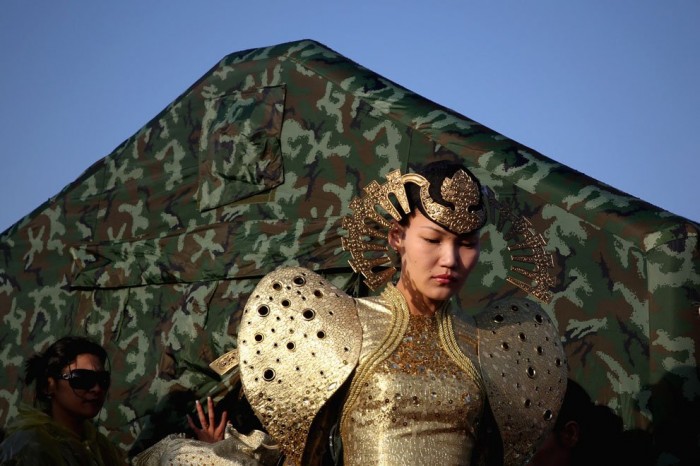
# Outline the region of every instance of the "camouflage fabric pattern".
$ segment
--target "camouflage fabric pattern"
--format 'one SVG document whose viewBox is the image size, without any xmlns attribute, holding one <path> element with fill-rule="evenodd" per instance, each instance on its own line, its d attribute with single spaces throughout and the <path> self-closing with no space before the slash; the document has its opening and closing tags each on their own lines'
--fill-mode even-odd
<svg viewBox="0 0 700 466">
<path fill-rule="evenodd" d="M 528 220 L 531 231 L 545 239 L 551 259 L 551 299 L 544 306 L 558 326 L 569 360 L 570 374 L 599 402 L 614 408 L 628 427 L 677 430 L 676 420 L 697 413 L 700 395 L 698 364 L 700 336 L 700 226 L 634 198 L 572 170 L 465 117 L 414 94 L 313 41 L 306 40 L 230 54 L 140 130 L 76 180 L 0 236 L 0 352 L 5 369 L 0 376 L 0 423 L 15 415 L 19 402 L 32 396 L 20 381 L 24 360 L 64 334 L 87 334 L 103 344 L 110 353 L 114 384 L 105 410 L 100 414 L 101 429 L 125 449 L 164 433 L 164 418 L 175 431 L 183 427 L 187 402 L 211 393 L 221 396 L 226 388 L 206 365 L 236 344 L 237 323 L 246 300 L 259 278 L 280 265 L 302 265 L 323 274 L 340 288 L 364 292 L 341 247 L 341 221 L 351 200 L 368 183 L 396 169 L 404 171 L 436 159 L 462 160 L 496 196 L 498 203 Z M 493 207 L 483 237 L 481 261 L 459 299 L 467 312 L 474 313 L 497 298 L 526 295 L 507 278 L 528 279 L 510 268 L 528 265 L 528 249 L 507 251 L 518 242 L 514 220 Z M 675 458 L 684 455 L 686 444 L 657 438 Z"/>
</svg>

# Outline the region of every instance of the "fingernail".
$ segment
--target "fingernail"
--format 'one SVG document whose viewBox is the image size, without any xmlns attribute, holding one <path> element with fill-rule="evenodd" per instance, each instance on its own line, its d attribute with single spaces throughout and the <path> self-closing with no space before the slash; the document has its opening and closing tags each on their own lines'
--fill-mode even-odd
<svg viewBox="0 0 700 466">
<path fill-rule="evenodd" d="M 200 401 L 198 400 L 196 400 L 196 404 L 200 404 Z"/>
</svg>

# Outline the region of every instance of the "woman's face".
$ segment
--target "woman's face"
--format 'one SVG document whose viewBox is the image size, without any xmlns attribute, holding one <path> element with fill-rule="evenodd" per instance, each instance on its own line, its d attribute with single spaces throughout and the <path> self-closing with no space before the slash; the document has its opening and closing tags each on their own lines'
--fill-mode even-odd
<svg viewBox="0 0 700 466">
<path fill-rule="evenodd" d="M 436 310 L 437 306 L 459 292 L 469 274 L 478 261 L 479 253 L 479 231 L 464 235 L 457 235 L 446 230 L 416 210 L 405 227 L 397 224 L 392 227 L 389 238 L 390 245 L 396 249 L 401 257 L 401 275 L 397 287 L 407 298 L 410 308 L 411 300 L 420 308 L 422 303 L 430 311 Z"/>
<path fill-rule="evenodd" d="M 49 393 L 51 397 L 51 414 L 53 418 L 59 421 L 63 420 L 74 421 L 79 419 L 86 420 L 94 418 L 99 412 L 103 406 L 108 388 L 96 383 L 89 388 L 73 388 L 67 379 L 49 377 Z M 82 370 L 104 372 L 104 366 L 96 355 L 86 353 L 78 355 L 76 359 L 61 370 L 61 375 L 71 374 L 71 371 Z M 87 375 L 88 381 L 93 374 L 78 371 L 74 375 Z"/>
</svg>

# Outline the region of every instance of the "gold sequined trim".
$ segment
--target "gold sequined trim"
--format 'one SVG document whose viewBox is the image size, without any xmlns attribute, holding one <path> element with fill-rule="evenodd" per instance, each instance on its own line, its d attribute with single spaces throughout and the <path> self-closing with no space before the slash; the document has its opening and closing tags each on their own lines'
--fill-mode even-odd
<svg viewBox="0 0 700 466">
<path fill-rule="evenodd" d="M 448 354 L 460 368 L 464 371 L 476 382 L 481 392 L 485 391 L 483 380 L 480 373 L 476 368 L 471 360 L 460 350 L 454 334 L 452 322 L 452 318 L 448 311 L 448 306 L 444 306 L 439 310 L 438 328 L 440 341 L 442 346 Z"/>
<path fill-rule="evenodd" d="M 408 327 L 409 319 L 409 311 L 405 300 L 403 296 L 392 284 L 388 284 L 381 296 L 388 303 L 389 307 L 392 311 L 392 319 L 389 330 L 386 336 L 375 353 L 370 356 L 367 363 L 358 368 L 358 370 L 351 383 L 346 401 L 344 405 L 341 417 L 341 426 L 344 425 L 346 415 L 351 409 L 358 398 L 361 389 L 365 382 L 374 371 L 377 366 L 396 350 L 400 342 Z"/>
<path fill-rule="evenodd" d="M 370 356 L 366 364 L 359 368 L 351 384 L 341 418 L 341 425 L 343 425 L 346 415 L 357 400 L 361 388 L 379 364 L 391 355 L 397 348 L 408 327 L 410 315 L 404 296 L 392 285 L 388 284 L 381 296 L 387 303 L 392 312 L 392 320 L 386 336 L 376 352 Z M 484 384 L 480 373 L 469 358 L 460 350 L 455 337 L 451 317 L 448 312 L 449 300 L 439 309 L 438 322 L 438 332 L 441 345 L 446 352 L 459 368 L 469 375 L 477 384 L 480 390 L 484 393 Z"/>
</svg>

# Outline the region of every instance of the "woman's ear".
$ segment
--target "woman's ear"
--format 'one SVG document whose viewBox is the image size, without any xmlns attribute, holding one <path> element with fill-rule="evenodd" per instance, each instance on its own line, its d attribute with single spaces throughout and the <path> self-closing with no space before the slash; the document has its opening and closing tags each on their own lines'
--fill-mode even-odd
<svg viewBox="0 0 700 466">
<path fill-rule="evenodd" d="M 561 440 L 564 445 L 568 448 L 574 448 L 578 443 L 580 439 L 580 429 L 579 424 L 575 421 L 568 421 L 564 426 L 562 430 L 559 434 Z"/>
<path fill-rule="evenodd" d="M 56 389 L 56 379 L 52 377 L 48 377 L 47 379 L 47 383 L 45 393 L 50 399 Z"/>
<path fill-rule="evenodd" d="M 388 236 L 388 241 L 391 248 L 398 251 L 402 244 L 402 241 L 405 235 L 405 228 L 395 221 L 392 221 Z"/>
</svg>

